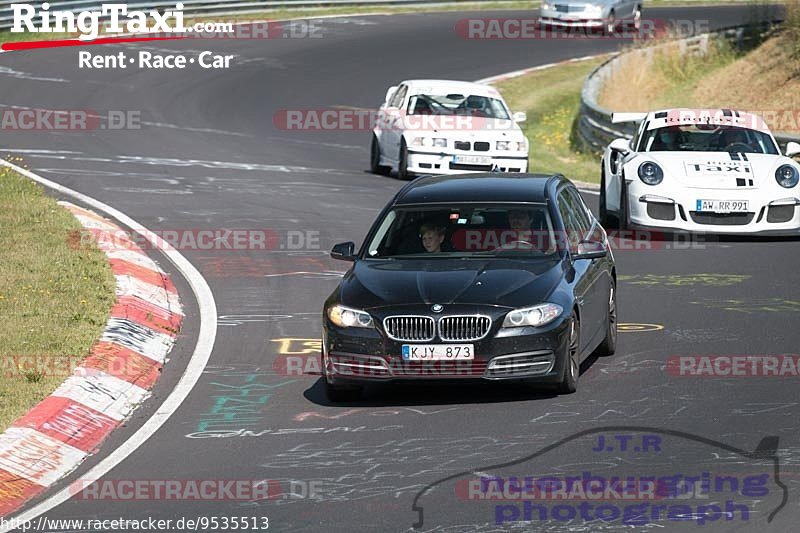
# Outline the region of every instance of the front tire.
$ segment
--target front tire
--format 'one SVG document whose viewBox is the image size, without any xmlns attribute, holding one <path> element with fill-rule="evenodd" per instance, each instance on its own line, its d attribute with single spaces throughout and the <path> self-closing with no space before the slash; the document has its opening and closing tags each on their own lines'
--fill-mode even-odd
<svg viewBox="0 0 800 533">
<path fill-rule="evenodd" d="M 641 29 L 642 11 L 640 6 L 637 6 L 633 16 L 633 30 L 638 33 Z"/>
<path fill-rule="evenodd" d="M 603 356 L 609 356 L 614 354 L 616 350 L 618 330 L 617 323 L 617 312 L 616 289 L 616 284 L 613 278 L 610 287 L 608 310 L 608 319 L 606 336 L 597 349 L 597 354 Z"/>
<path fill-rule="evenodd" d="M 562 380 L 558 385 L 557 389 L 560 394 L 571 394 L 576 393 L 580 370 L 580 323 L 574 311 L 570 317 L 570 331 L 566 355 L 567 361 L 565 362 Z"/>
<path fill-rule="evenodd" d="M 374 174 L 386 175 L 389 171 L 389 167 L 380 164 L 380 146 L 376 135 L 373 134 L 372 139 L 370 155 L 370 171 Z"/>
<path fill-rule="evenodd" d="M 408 150 L 404 138 L 401 142 L 401 146 L 399 155 L 398 160 L 398 178 L 402 180 L 408 180 L 413 178 L 413 175 L 407 171 L 408 163 Z"/>
<path fill-rule="evenodd" d="M 601 179 L 600 183 L 598 216 L 600 224 L 605 228 L 610 228 L 610 221 L 606 205 L 605 163 L 603 159 L 601 162 Z"/>
<path fill-rule="evenodd" d="M 612 36 L 616 28 L 616 23 L 615 14 L 613 9 L 609 14 L 605 24 L 604 30 L 604 34 L 608 36 Z"/>
<path fill-rule="evenodd" d="M 628 226 L 628 195 L 625 183 L 624 173 L 620 179 L 621 183 L 620 206 L 616 227 L 620 230 L 626 230 Z"/>
</svg>

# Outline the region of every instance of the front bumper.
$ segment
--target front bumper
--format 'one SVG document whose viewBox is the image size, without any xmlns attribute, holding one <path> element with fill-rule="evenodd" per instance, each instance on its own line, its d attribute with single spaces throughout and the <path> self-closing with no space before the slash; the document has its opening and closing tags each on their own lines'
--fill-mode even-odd
<svg viewBox="0 0 800 533">
<path fill-rule="evenodd" d="M 605 21 L 601 18 L 558 18 L 554 16 L 541 16 L 539 21 L 542 26 L 546 26 L 570 28 L 601 28 L 605 26 Z"/>
<path fill-rule="evenodd" d="M 629 226 L 637 228 L 655 228 L 663 230 L 732 235 L 751 234 L 785 236 L 800 236 L 800 192 L 794 189 L 774 192 L 772 197 L 766 197 L 756 189 L 743 190 L 692 188 L 678 190 L 646 185 L 637 180 L 627 181 Z M 697 211 L 697 200 L 745 200 L 749 202 L 748 211 L 743 213 L 718 213 Z M 789 202 L 793 197 L 797 202 Z"/>
<path fill-rule="evenodd" d="M 540 9 L 539 23 L 544 26 L 563 27 L 596 28 L 600 28 L 605 26 L 605 17 L 608 16 L 601 11 L 575 11 L 568 13 L 561 12 L 555 9 Z"/>
<path fill-rule="evenodd" d="M 483 153 L 478 157 L 484 157 L 488 160 L 482 164 L 466 163 L 459 163 L 453 160 L 457 154 L 444 152 L 426 152 L 415 150 L 408 150 L 407 169 L 410 173 L 421 174 L 455 174 L 475 172 L 488 172 L 492 171 L 521 173 L 528 172 L 528 155 L 517 152 L 511 152 L 508 156 L 490 152 Z"/>
<path fill-rule="evenodd" d="M 563 318 L 541 328 L 518 328 L 514 335 L 509 335 L 507 330 L 493 331 L 483 339 L 471 342 L 447 343 L 437 339 L 431 344 L 474 344 L 475 358 L 470 361 L 405 361 L 402 356 L 402 344 L 425 344 L 391 340 L 376 329 L 340 328 L 326 321 L 323 328 L 322 368 L 329 383 L 336 385 L 415 380 L 430 381 L 471 379 L 488 381 L 515 380 L 533 381 L 539 383 L 556 383 L 560 381 L 565 367 L 569 332 L 568 320 Z"/>
</svg>

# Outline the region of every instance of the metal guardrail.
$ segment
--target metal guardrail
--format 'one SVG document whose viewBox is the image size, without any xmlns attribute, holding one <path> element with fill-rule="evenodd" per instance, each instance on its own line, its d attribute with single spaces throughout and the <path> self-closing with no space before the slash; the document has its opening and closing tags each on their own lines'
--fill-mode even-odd
<svg viewBox="0 0 800 533">
<path fill-rule="evenodd" d="M 276 9 L 290 9 L 352 6 L 435 5 L 492 2 L 497 3 L 497 0 L 180 0 L 184 5 L 183 12 L 186 18 L 209 15 L 232 15 L 256 13 Z M 69 0 L 51 2 L 49 12 L 61 11 L 78 12 L 85 10 L 94 10 L 99 11 L 103 2 L 95 0 Z M 174 9 L 177 0 L 162 0 L 146 2 L 127 2 L 128 10 Z M 8 30 L 13 24 L 13 12 L 10 6 L 13 2 L 0 2 L 0 30 Z M 105 2 L 111 4 L 111 0 Z"/>
<path fill-rule="evenodd" d="M 744 27 L 722 29 L 712 33 L 689 37 L 654 46 L 630 51 L 616 55 L 595 69 L 586 79 L 582 90 L 580 111 L 577 120 L 576 136 L 584 151 L 601 152 L 616 138 L 632 138 L 639 124 L 631 123 L 612 124 L 611 119 L 612 111 L 603 107 L 597 102 L 602 86 L 622 61 L 628 59 L 630 54 L 652 55 L 659 47 L 677 44 L 687 53 L 704 53 L 713 38 L 735 40 L 738 46 L 748 45 L 748 41 L 756 38 L 752 32 L 746 32 Z M 775 134 L 776 139 L 783 150 L 788 141 L 800 142 L 800 136 L 784 134 Z"/>
</svg>

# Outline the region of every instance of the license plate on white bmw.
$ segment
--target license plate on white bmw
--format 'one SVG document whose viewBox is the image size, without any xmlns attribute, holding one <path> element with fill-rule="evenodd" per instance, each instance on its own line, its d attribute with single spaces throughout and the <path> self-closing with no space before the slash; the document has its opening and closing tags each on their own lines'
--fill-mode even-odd
<svg viewBox="0 0 800 533">
<path fill-rule="evenodd" d="M 436 361 L 447 360 L 451 361 L 460 360 L 474 360 L 474 344 L 413 344 L 415 345 L 404 344 L 402 347 L 402 359 L 408 361 Z"/>
<path fill-rule="evenodd" d="M 486 156 L 466 155 L 453 155 L 453 162 L 463 164 L 485 165 L 489 165 L 492 163 L 492 159 Z"/>
<path fill-rule="evenodd" d="M 702 200 L 698 199 L 696 202 L 696 212 L 730 213 L 747 212 L 749 211 L 749 201 L 745 200 Z"/>
</svg>

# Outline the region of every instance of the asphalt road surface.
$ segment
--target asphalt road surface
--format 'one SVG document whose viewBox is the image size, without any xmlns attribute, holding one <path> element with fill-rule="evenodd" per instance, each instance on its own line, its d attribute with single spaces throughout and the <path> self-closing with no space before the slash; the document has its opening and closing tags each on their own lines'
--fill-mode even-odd
<svg viewBox="0 0 800 533">
<path fill-rule="evenodd" d="M 175 531 L 180 518 L 218 517 L 218 525 L 234 517 L 268 518 L 271 529 L 284 531 L 488 531 L 497 529 L 587 531 L 628 529 L 794 531 L 800 517 L 797 375 L 737 377 L 681 376 L 676 357 L 797 354 L 800 306 L 797 241 L 759 241 L 616 243 L 621 331 L 617 355 L 584 363 L 577 394 L 562 397 L 521 386 L 401 385 L 368 389 L 362 403 L 328 405 L 312 364 L 319 349 L 321 306 L 348 264 L 331 260 L 326 253 L 336 241 L 360 241 L 379 210 L 403 182 L 368 173 L 368 131 L 282 131 L 272 120 L 282 109 L 377 108 L 388 86 L 406 78 L 437 77 L 472 80 L 536 65 L 617 49 L 617 40 L 463 40 L 453 31 L 457 20 L 469 17 L 528 17 L 531 13 L 485 12 L 337 18 L 315 22 L 316 38 L 193 40 L 84 48 L 94 53 L 183 52 L 191 55 L 206 50 L 233 56 L 230 69 L 78 69 L 78 47 L 0 55 L 1 106 L 139 112 L 141 129 L 47 132 L 0 131 L 0 153 L 23 156 L 34 172 L 112 205 L 154 230 L 267 229 L 275 234 L 273 250 L 180 250 L 207 277 L 220 315 L 215 351 L 198 386 L 164 427 L 110 473 L 102 501 L 83 493 L 46 513 L 49 519 L 171 519 Z M 271 499 L 123 499 L 112 495 L 123 480 L 271 480 Z M 175 274 L 189 316 L 153 397 L 88 461 L 55 488 L 65 487 L 131 435 L 157 408 L 181 375 L 197 337 L 197 308 L 185 283 Z M 646 17 L 705 21 L 719 27 L 747 19 L 745 7 L 651 9 Z M 593 496 L 543 490 L 546 475 L 551 483 L 577 476 Z M 309 374 L 282 370 L 302 359 Z M 99 531 L 103 528 L 52 527 L 48 530 Z M 626 493 L 613 478 L 632 477 Z M 587 202 L 596 210 L 598 196 L 586 193 Z"/>
</svg>

